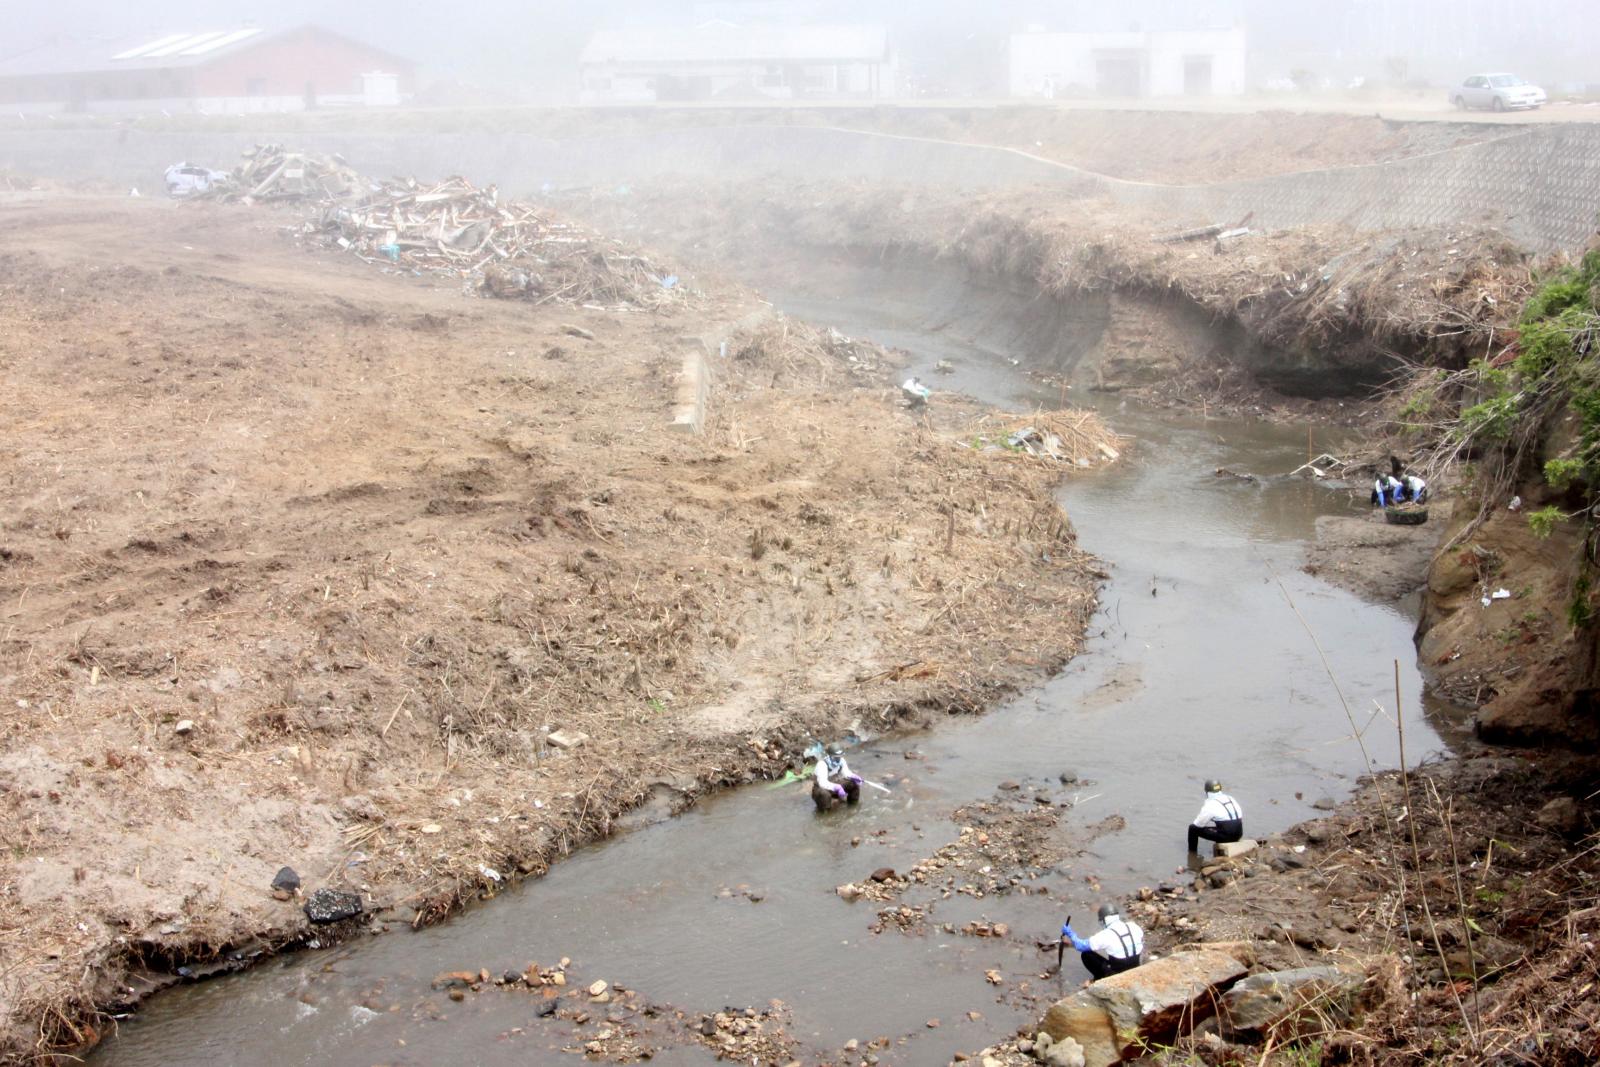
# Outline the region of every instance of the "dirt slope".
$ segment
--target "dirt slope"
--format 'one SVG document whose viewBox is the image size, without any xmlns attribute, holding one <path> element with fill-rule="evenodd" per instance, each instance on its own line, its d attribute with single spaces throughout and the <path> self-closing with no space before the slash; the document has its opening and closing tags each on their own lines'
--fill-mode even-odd
<svg viewBox="0 0 1600 1067">
<path fill-rule="evenodd" d="M 1050 492 L 1058 471 L 1033 460 L 975 454 L 901 408 L 886 375 L 808 337 L 740 347 L 719 373 L 705 437 L 668 430 L 685 339 L 750 313 L 748 297 L 710 294 L 656 315 L 469 298 L 439 279 L 387 275 L 347 257 L 302 252 L 278 230 L 294 220 L 263 210 L 81 198 L 0 206 L 0 410 L 8 414 L 0 449 L 0 840 L 0 1060 L 96 1038 L 99 1008 L 132 999 L 173 967 L 235 947 L 244 957 L 308 935 L 300 904 L 268 895 L 273 872 L 289 864 L 306 884 L 356 890 L 381 921 L 424 922 L 615 827 L 619 813 L 649 797 L 669 808 L 710 787 L 780 770 L 808 736 L 874 730 L 943 711 L 973 709 L 1059 666 L 1076 648 L 1096 578 Z M 570 751 L 550 744 L 553 729 L 588 735 Z"/>
</svg>

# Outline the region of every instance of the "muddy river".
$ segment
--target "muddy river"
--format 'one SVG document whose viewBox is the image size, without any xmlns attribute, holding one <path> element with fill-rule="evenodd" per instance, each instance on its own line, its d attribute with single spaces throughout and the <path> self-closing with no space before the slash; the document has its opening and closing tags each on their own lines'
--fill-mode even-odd
<svg viewBox="0 0 1600 1067">
<path fill-rule="evenodd" d="M 1306 460 L 1305 430 L 1150 412 L 1112 401 L 1103 409 L 1118 430 L 1136 438 L 1123 464 L 1069 478 L 1060 492 L 1085 547 L 1103 558 L 1110 574 L 1086 652 L 1050 682 L 980 718 L 953 720 L 923 734 L 867 741 L 849 752 L 859 773 L 893 784 L 852 811 L 816 816 L 803 785 L 756 785 L 708 799 L 683 816 L 616 837 L 560 864 L 546 876 L 432 930 L 375 937 L 270 961 L 251 971 L 160 994 L 90 1059 L 97 1064 L 517 1064 L 572 1062 L 563 1052 L 610 1025 L 602 1013 L 585 1025 L 537 1017 L 528 995 L 487 989 L 458 1003 L 429 988 L 437 972 L 485 967 L 494 973 L 570 956 L 578 982 L 603 978 L 690 1013 L 785 1002 L 808 1063 L 854 1039 L 891 1038 L 883 1063 L 935 1064 L 1003 1037 L 1085 976 L 1070 958 L 1064 977 L 1040 978 L 1047 958 L 1037 947 L 1069 913 L 1088 919 L 1103 896 L 1171 878 L 1184 857 L 1183 826 L 1199 807 L 1205 777 L 1220 776 L 1244 806 L 1247 833 L 1262 837 L 1313 815 L 1316 800 L 1343 798 L 1366 767 L 1355 731 L 1378 766 L 1397 763 L 1392 662 L 1399 659 L 1408 748 L 1414 759 L 1449 744 L 1461 726 L 1425 700 L 1413 649 L 1414 605 L 1366 603 L 1299 570 L 1317 516 L 1354 510 L 1348 494 L 1281 476 Z M 869 931 L 876 905 L 841 900 L 833 890 L 884 865 L 904 869 L 958 833 L 949 815 L 959 805 L 992 797 L 1005 779 L 1075 806 L 1062 821 L 1070 830 L 1119 814 L 1127 823 L 1057 869 L 1029 872 L 1030 893 L 936 901 L 931 922 L 1006 921 L 1008 939 Z M 956 361 L 956 375 L 924 379 L 1010 407 L 1046 401 L 1005 359 L 926 328 L 794 298 L 793 310 L 910 350 L 925 373 L 941 358 Z M 714 1063 L 709 1049 L 675 1041 L 671 1022 L 655 1024 L 656 1063 Z M 1354 718 L 1354 730 L 1308 631 L 1323 645 Z M 1269 476 L 1256 484 L 1214 476 L 1218 466 Z"/>
</svg>

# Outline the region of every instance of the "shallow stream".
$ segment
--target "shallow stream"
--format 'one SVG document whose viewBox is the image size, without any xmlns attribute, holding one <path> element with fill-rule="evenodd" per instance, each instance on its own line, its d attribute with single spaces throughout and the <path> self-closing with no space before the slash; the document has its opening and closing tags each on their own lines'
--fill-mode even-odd
<svg viewBox="0 0 1600 1067">
<path fill-rule="evenodd" d="M 441 926 L 273 959 L 251 971 L 160 994 L 90 1059 L 98 1064 L 515 1064 L 572 1062 L 562 1052 L 609 1025 L 537 1018 L 528 995 L 487 989 L 457 1004 L 428 985 L 439 971 L 517 968 L 571 956 L 577 982 L 603 978 L 692 1013 L 785 1001 L 811 1062 L 850 1039 L 894 1038 L 883 1063 L 934 1065 L 997 1040 L 1038 1013 L 1018 990 L 1050 997 L 1084 977 L 1071 961 L 1064 977 L 1041 979 L 1046 957 L 1038 948 L 1069 914 L 1091 917 L 1099 900 L 1086 875 L 1114 894 L 1166 879 L 1184 859 L 1183 827 L 1200 805 L 1204 778 L 1220 776 L 1244 806 L 1247 834 L 1264 836 L 1312 816 L 1317 799 L 1345 797 L 1366 767 L 1356 731 L 1377 766 L 1397 764 L 1393 662 L 1399 660 L 1408 750 L 1413 759 L 1445 746 L 1460 727 L 1425 701 L 1415 662 L 1412 607 L 1369 603 L 1300 572 L 1301 555 L 1318 515 L 1355 510 L 1347 495 L 1307 481 L 1277 478 L 1306 460 L 1304 429 L 1192 418 L 1111 403 L 1104 413 L 1135 441 L 1121 465 L 1071 476 L 1060 493 L 1084 546 L 1104 559 L 1110 575 L 1085 653 L 1049 682 L 980 718 L 953 720 L 923 734 L 871 742 L 849 753 L 858 772 L 894 785 L 889 796 L 869 790 L 859 809 L 817 817 L 803 785 L 748 787 L 707 799 L 685 815 L 589 847 L 548 874 Z M 1082 827 L 1118 813 L 1127 827 L 1093 842 L 1090 853 L 1030 881 L 1051 892 L 939 900 L 930 919 L 960 925 L 982 916 L 1011 925 L 1010 939 L 868 931 L 877 906 L 840 900 L 833 888 L 886 865 L 903 870 L 958 833 L 948 816 L 959 805 L 991 797 L 1006 778 L 1076 805 L 1062 824 Z M 1010 408 L 1050 402 L 998 354 L 867 312 L 792 298 L 791 310 L 910 350 L 925 380 Z M 711 1051 L 679 1044 L 659 1051 L 653 1063 L 714 1063 Z M 1255 484 L 1213 475 L 1220 466 L 1270 477 Z M 1321 644 L 1354 718 L 1348 717 L 1311 635 Z M 957 363 L 951 379 L 928 373 L 940 358 Z M 983 977 L 990 967 L 1006 975 L 998 987 Z M 1063 771 L 1089 782 L 1061 785 Z"/>
</svg>

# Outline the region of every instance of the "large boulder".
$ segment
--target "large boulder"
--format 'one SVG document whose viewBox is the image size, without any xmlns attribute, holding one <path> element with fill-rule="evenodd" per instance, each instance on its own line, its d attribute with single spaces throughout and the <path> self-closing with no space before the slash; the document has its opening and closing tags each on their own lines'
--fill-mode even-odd
<svg viewBox="0 0 1600 1067">
<path fill-rule="evenodd" d="M 1151 1044 L 1170 1043 L 1176 1036 L 1215 1014 L 1220 995 L 1247 972 L 1243 964 L 1226 952 L 1207 950 L 1174 955 L 1096 982 L 1051 1006 L 1040 1027 L 1056 1042 L 1072 1037 L 1083 1049 L 1085 1067 L 1102 1067 L 1140 1057 Z"/>
<path fill-rule="evenodd" d="M 1255 974 L 1237 983 L 1222 997 L 1220 1017 L 1222 1033 L 1232 1041 L 1254 1041 L 1269 1037 L 1288 1038 L 1302 1027 L 1308 1030 L 1326 1030 L 1329 1022 L 1342 1026 L 1348 1020 L 1357 997 L 1365 982 L 1365 974 L 1332 966 L 1313 966 L 1284 971 Z"/>
</svg>

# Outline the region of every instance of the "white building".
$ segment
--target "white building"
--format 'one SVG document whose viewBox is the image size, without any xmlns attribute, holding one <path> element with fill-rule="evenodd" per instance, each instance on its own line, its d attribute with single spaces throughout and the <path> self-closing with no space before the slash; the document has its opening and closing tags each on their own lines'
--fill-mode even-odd
<svg viewBox="0 0 1600 1067">
<path fill-rule="evenodd" d="M 1010 95 L 1045 98 L 1090 95 L 1117 97 L 1204 96 L 1243 94 L 1246 87 L 1246 35 L 1243 26 L 1219 30 L 1134 31 L 1097 33 L 1037 32 L 1012 35 L 1010 46 Z"/>
<path fill-rule="evenodd" d="M 885 98 L 895 95 L 896 59 L 884 27 L 857 25 L 819 26 L 740 26 L 718 21 L 691 28 L 646 27 L 601 31 L 592 38 L 581 54 L 582 100 L 586 103 L 623 103 L 720 99 Z"/>
</svg>

